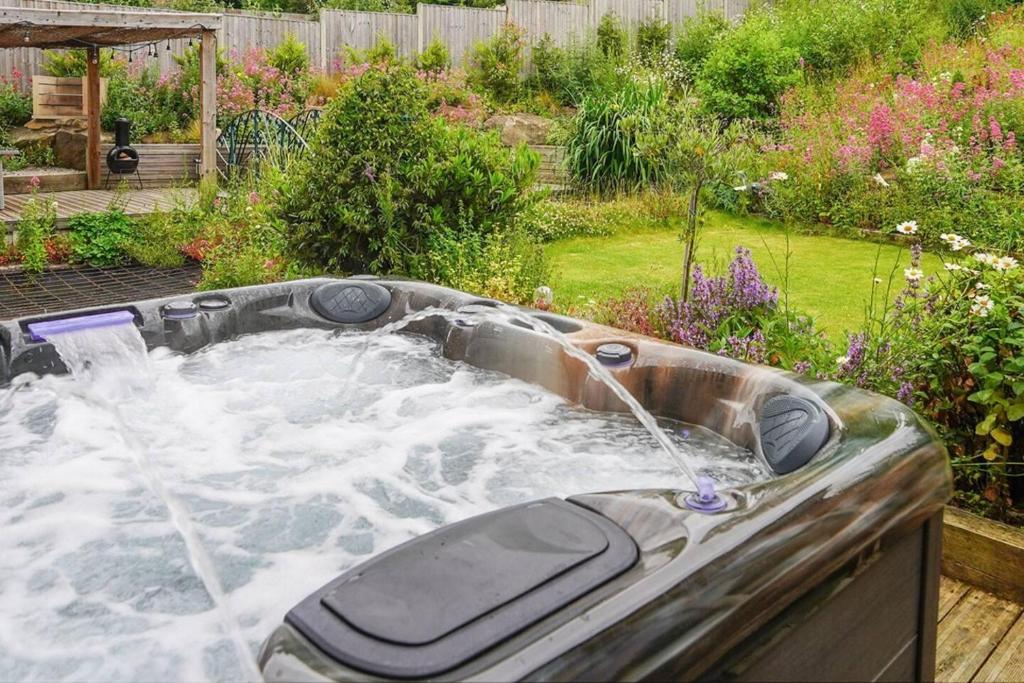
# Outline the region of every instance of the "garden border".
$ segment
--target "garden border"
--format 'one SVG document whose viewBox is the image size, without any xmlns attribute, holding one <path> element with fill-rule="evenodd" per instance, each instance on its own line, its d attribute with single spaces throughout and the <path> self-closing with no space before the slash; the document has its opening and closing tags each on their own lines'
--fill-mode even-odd
<svg viewBox="0 0 1024 683">
<path fill-rule="evenodd" d="M 942 572 L 945 576 L 972 584 L 1005 599 L 1020 603 L 1024 601 L 1024 531 L 947 505 L 945 510 L 943 529 Z"/>
</svg>

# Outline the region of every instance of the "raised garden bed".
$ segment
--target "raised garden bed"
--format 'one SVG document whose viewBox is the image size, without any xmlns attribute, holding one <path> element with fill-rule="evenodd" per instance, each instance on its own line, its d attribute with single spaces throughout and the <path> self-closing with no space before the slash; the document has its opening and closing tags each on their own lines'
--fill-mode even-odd
<svg viewBox="0 0 1024 683">
<path fill-rule="evenodd" d="M 942 570 L 943 574 L 976 586 L 1005 599 L 1024 604 L 1024 530 L 996 522 L 947 506 L 944 516 Z"/>
</svg>

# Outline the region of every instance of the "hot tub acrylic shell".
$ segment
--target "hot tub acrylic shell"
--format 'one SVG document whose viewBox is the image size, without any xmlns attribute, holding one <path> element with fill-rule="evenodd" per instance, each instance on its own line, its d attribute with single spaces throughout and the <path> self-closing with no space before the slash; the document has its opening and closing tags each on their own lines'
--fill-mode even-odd
<svg viewBox="0 0 1024 683">
<path fill-rule="evenodd" d="M 602 343 L 617 342 L 632 350 L 632 359 L 610 370 L 654 415 L 705 426 L 762 456 L 772 451 L 763 426 L 780 397 L 808 402 L 828 417 L 827 439 L 806 463 L 775 463 L 776 477 L 724 493 L 727 509 L 710 515 L 687 509 L 678 489 L 581 493 L 564 502 L 547 501 L 563 512 L 624 533 L 636 549 L 628 563 L 621 554 L 612 569 L 555 602 L 537 597 L 591 562 L 590 556 L 559 576 L 541 573 L 504 597 L 520 618 L 490 641 L 479 636 L 481 623 L 498 617 L 465 610 L 469 622 L 444 633 L 424 626 L 439 615 L 419 613 L 430 601 L 391 608 L 411 642 L 395 645 L 389 632 L 378 633 L 383 660 L 360 659 L 367 649 L 330 648 L 331 618 L 361 637 L 388 622 L 367 621 L 355 627 L 330 609 L 328 595 L 352 578 L 344 576 L 311 593 L 269 637 L 259 659 L 268 680 L 372 680 L 380 678 L 507 680 L 675 679 L 798 680 L 928 679 L 933 676 L 942 506 L 951 493 L 951 477 L 944 449 L 910 409 L 893 400 L 841 385 L 811 381 L 769 368 L 746 364 L 589 323 L 527 310 L 562 332 L 577 346 L 593 354 Z M 297 328 L 373 330 L 419 311 L 494 304 L 469 294 L 417 282 L 316 279 L 140 302 L 84 312 L 129 311 L 148 346 L 187 353 L 242 334 Z M 445 356 L 532 382 L 593 410 L 625 411 L 626 406 L 546 333 L 502 320 L 432 316 L 410 324 L 405 331 L 435 338 Z M 29 323 L 83 315 L 78 311 L 0 324 L 0 384 L 23 372 L 65 372 L 63 363 L 49 344 L 32 340 Z M 393 569 L 400 561 L 380 556 L 350 572 L 396 571 L 396 577 L 424 574 L 408 558 L 434 541 L 415 539 L 411 551 L 395 550 L 407 573 Z M 497 538 L 523 522 L 516 511 L 469 522 L 485 536 Z M 401 668 L 440 643 L 456 653 L 420 670 Z M 474 599 L 449 584 L 446 600 L 460 602 Z M 358 592 L 347 591 L 339 613 L 360 602 Z M 324 621 L 319 626 L 302 621 L 312 613 Z M 466 539 L 461 529 L 437 532 Z"/>
</svg>

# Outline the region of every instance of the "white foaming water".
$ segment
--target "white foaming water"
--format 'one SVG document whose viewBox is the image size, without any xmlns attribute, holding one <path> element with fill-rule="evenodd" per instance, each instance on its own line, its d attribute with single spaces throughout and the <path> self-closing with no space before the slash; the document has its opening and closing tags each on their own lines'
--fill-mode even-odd
<svg viewBox="0 0 1024 683">
<path fill-rule="evenodd" d="M 498 507 L 536 498 L 606 490 L 679 487 L 688 484 L 657 441 L 630 416 L 586 412 L 537 387 L 441 358 L 434 342 L 407 334 L 373 337 L 303 330 L 247 336 L 186 357 L 156 350 L 135 367 L 94 361 L 76 377 L 18 377 L 0 398 L 0 680 L 244 680 L 252 676 L 234 641 L 240 636 L 253 652 L 298 600 L 358 562 L 426 531 Z M 728 486 L 764 479 L 769 474 L 753 455 L 706 431 L 662 421 L 691 466 Z M 196 573 L 193 542 L 208 563 L 222 597 Z"/>
</svg>

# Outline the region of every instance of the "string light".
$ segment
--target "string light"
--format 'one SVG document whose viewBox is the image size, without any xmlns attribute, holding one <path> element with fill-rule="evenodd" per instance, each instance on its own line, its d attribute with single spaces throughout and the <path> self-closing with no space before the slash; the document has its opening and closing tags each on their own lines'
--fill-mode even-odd
<svg viewBox="0 0 1024 683">
<path fill-rule="evenodd" d="M 23 35 L 23 39 L 25 43 L 29 43 L 31 39 L 30 36 L 29 32 L 26 30 Z"/>
</svg>

